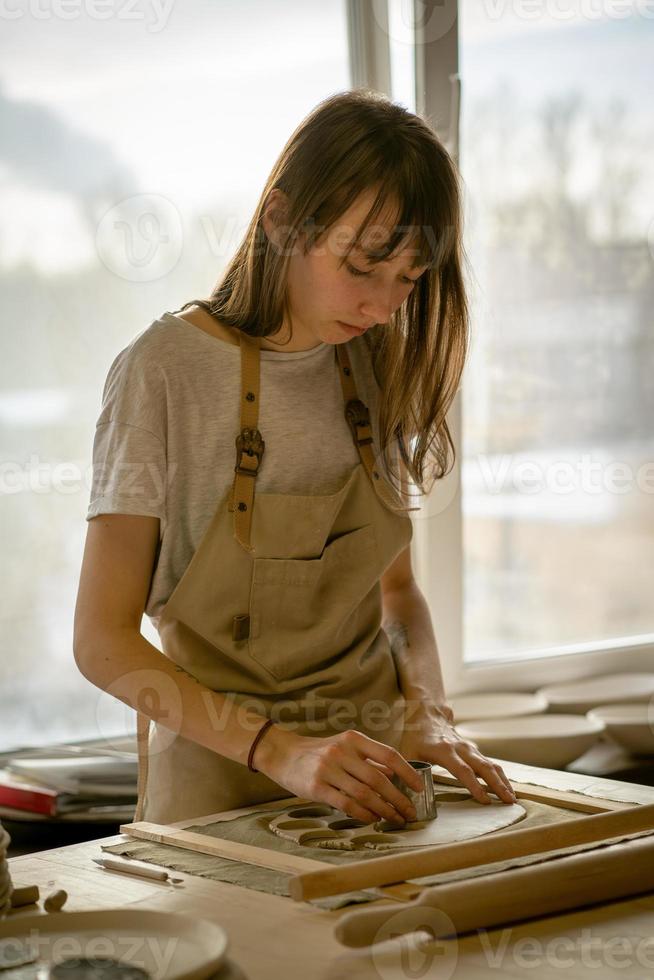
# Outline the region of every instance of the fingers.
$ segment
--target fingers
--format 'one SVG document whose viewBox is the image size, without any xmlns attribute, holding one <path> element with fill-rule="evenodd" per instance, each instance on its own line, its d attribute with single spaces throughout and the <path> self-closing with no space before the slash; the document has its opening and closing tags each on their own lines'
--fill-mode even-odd
<svg viewBox="0 0 654 980">
<path fill-rule="evenodd" d="M 462 740 L 450 746 L 451 752 L 450 758 L 440 762 L 448 769 L 468 788 L 474 798 L 480 802 L 488 804 L 493 801 L 486 789 L 494 792 L 504 803 L 516 803 L 516 797 L 508 779 L 501 768 L 482 755 L 473 744 Z M 478 780 L 478 776 L 482 777 L 486 784 L 485 788 Z"/>
<path fill-rule="evenodd" d="M 331 786 L 326 786 L 321 793 L 320 798 L 325 802 L 344 813 L 348 816 L 365 824 L 376 822 L 379 818 L 378 814 L 371 811 L 347 795 L 336 788 Z"/>
<path fill-rule="evenodd" d="M 480 802 L 486 804 L 492 803 L 492 799 L 476 778 L 474 770 L 459 756 L 453 752 L 449 758 L 441 761 L 440 763 L 459 779 L 459 780 L 469 791 L 474 798 Z"/>
<path fill-rule="evenodd" d="M 514 790 L 512 786 L 510 781 L 504 772 L 501 766 L 494 764 L 495 770 L 502 781 L 511 798 L 511 802 L 515 802 L 517 798 Z"/>
<path fill-rule="evenodd" d="M 381 818 L 399 824 L 416 819 L 416 811 L 410 800 L 390 781 L 395 773 L 418 791 L 422 790 L 422 781 L 415 771 L 397 750 L 353 730 L 342 733 L 323 747 L 318 763 L 314 770 L 314 777 L 321 783 L 320 790 L 329 792 L 332 799 L 335 791 L 339 796 L 339 804 L 334 804 L 350 816 L 368 823 Z"/>
<path fill-rule="evenodd" d="M 386 776 L 390 779 L 393 775 L 393 771 L 387 766 L 383 764 L 370 759 L 367 759 L 368 763 L 378 769 Z"/>
<path fill-rule="evenodd" d="M 394 772 L 404 773 L 408 767 L 412 784 L 420 779 L 396 750 L 363 736 L 363 744 L 355 738 L 339 739 L 324 751 L 319 764 L 314 771 L 314 798 L 320 798 L 357 821 L 366 824 L 382 819 L 399 824 L 416 819 L 415 809 L 408 799 L 391 781 Z M 486 805 L 494 802 L 488 792 L 494 792 L 500 800 L 506 803 L 515 803 L 516 797 L 510 783 L 501 767 L 480 754 L 474 743 L 459 740 L 441 743 L 435 760 L 455 775 L 477 801 Z M 479 776 L 485 781 L 485 786 L 480 782 Z M 376 758 L 367 758 L 374 753 Z M 356 736 L 361 733 L 347 733 Z"/>
<path fill-rule="evenodd" d="M 343 733 L 352 738 L 352 743 L 363 756 L 387 766 L 405 782 L 419 793 L 422 789 L 422 779 L 398 751 L 393 748 L 355 731 Z"/>
<path fill-rule="evenodd" d="M 368 795 L 379 796 L 385 805 L 384 818 L 401 822 L 415 820 L 416 816 L 415 808 L 405 794 L 392 784 L 390 780 L 369 761 L 355 758 L 344 760 L 344 769 L 364 787 L 363 791 L 356 794 L 358 798 L 369 808 L 373 808 L 368 801 Z M 355 795 L 348 787 L 344 782 L 343 787 L 349 795 Z M 388 816 L 386 810 L 390 812 Z"/>
<path fill-rule="evenodd" d="M 512 803 L 516 802 L 515 794 L 506 777 L 499 767 L 484 756 L 474 746 L 463 743 L 462 750 L 469 753 L 468 762 L 475 773 L 482 776 L 490 790 L 505 802 Z"/>
<path fill-rule="evenodd" d="M 363 783 L 343 771 L 338 776 L 338 785 L 334 785 L 335 789 L 345 794 L 356 804 L 373 813 L 373 820 L 384 819 L 396 824 L 403 825 L 406 821 L 405 817 L 389 803 Z"/>
</svg>

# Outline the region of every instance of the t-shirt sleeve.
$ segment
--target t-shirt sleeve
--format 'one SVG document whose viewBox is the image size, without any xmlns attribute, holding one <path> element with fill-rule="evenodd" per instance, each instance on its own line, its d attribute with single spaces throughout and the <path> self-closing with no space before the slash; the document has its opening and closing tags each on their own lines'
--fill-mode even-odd
<svg viewBox="0 0 654 980">
<path fill-rule="evenodd" d="M 166 439 L 166 388 L 161 368 L 138 344 L 138 339 L 116 357 L 109 370 L 104 386 L 101 412 L 97 421 L 93 443 L 91 491 L 86 520 L 104 513 L 117 513 L 158 517 L 162 521 L 161 534 L 166 513 L 167 458 Z"/>
</svg>

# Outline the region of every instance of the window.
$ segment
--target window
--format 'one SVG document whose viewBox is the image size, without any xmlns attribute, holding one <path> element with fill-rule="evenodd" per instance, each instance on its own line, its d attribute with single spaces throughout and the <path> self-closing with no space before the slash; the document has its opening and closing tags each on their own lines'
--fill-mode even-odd
<svg viewBox="0 0 654 980">
<path fill-rule="evenodd" d="M 350 85 L 345 7 L 342 2 L 245 0 L 156 5 L 60 8 L 18 1 L 5 21 L 2 38 L 3 69 L 1 95 L 3 114 L 0 262 L 3 351 L 0 388 L 3 559 L 0 747 L 117 733 L 133 727 L 133 713 L 88 683 L 76 668 L 72 653 L 73 614 L 85 534 L 93 435 L 106 374 L 115 355 L 156 317 L 211 289 L 245 229 L 265 179 L 288 134 L 319 100 Z M 143 633 L 158 646 L 158 638 L 145 617 Z"/>
<path fill-rule="evenodd" d="M 515 4 L 468 0 L 392 0 L 415 35 L 415 102 L 458 161 L 463 180 L 468 291 L 471 304 L 471 349 L 463 381 L 448 417 L 458 462 L 414 513 L 413 566 L 432 613 L 447 691 L 531 689 L 543 684 L 618 670 L 648 670 L 652 661 L 654 626 L 649 599 L 654 586 L 654 462 L 652 433 L 654 338 L 650 322 L 654 285 L 654 209 L 651 149 L 654 125 L 649 107 L 654 69 L 649 53 L 654 39 L 654 12 L 649 4 Z"/>
<path fill-rule="evenodd" d="M 463 449 L 464 657 L 466 661 L 560 653 L 654 640 L 654 547 L 654 336 L 651 311 L 654 300 L 654 192 L 652 90 L 654 83 L 654 10 L 647 18 L 641 4 L 613 16 L 611 4 L 596 4 L 593 17 L 574 5 L 545 5 L 534 17 L 512 3 L 495 19 L 488 4 L 467 0 L 459 5 L 459 49 L 462 92 L 460 164 L 466 187 L 467 250 L 472 264 L 473 344 L 463 386 Z"/>
</svg>

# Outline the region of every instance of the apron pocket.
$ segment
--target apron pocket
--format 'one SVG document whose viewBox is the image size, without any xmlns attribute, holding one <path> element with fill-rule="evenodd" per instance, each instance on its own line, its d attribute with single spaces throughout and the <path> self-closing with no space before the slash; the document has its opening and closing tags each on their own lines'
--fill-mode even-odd
<svg viewBox="0 0 654 980">
<path fill-rule="evenodd" d="M 374 525 L 367 525 L 336 538 L 326 545 L 321 556 L 315 559 L 254 559 L 253 576 L 249 610 L 251 627 L 248 641 L 250 655 L 276 679 L 296 679 L 307 675 L 341 654 L 355 641 L 359 627 L 358 610 L 365 597 L 379 581 L 380 573 Z"/>
</svg>

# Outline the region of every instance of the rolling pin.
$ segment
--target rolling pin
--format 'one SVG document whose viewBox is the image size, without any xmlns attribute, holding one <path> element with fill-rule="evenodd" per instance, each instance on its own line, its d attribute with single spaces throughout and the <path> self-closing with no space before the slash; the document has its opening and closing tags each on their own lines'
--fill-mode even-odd
<svg viewBox="0 0 654 980">
<path fill-rule="evenodd" d="M 654 829 L 654 803 L 595 815 L 581 817 L 550 825 L 505 832 L 452 844 L 442 844 L 357 862 L 349 865 L 331 866 L 323 870 L 300 873 L 289 881 L 289 895 L 297 901 L 314 899 L 344 892 L 404 881 L 413 878 L 511 859 L 517 857 L 619 837 Z"/>
<path fill-rule="evenodd" d="M 467 932 L 622 898 L 654 890 L 654 838 L 649 836 L 597 848 L 587 852 L 550 859 L 543 864 L 498 872 L 481 877 L 426 888 L 417 900 L 400 907 L 396 904 L 347 913 L 340 918 L 335 927 L 335 937 L 347 947 L 367 946 L 412 932 L 427 932 L 432 940 Z"/>
</svg>

